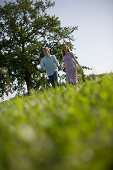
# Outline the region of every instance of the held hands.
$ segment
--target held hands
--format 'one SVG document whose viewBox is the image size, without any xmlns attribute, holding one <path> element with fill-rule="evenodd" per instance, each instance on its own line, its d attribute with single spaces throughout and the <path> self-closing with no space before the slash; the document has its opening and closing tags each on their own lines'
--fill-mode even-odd
<svg viewBox="0 0 113 170">
<path fill-rule="evenodd" d="M 58 66 L 58 70 L 61 70 L 61 66 L 59 64 Z"/>
<path fill-rule="evenodd" d="M 65 65 L 63 65 L 63 67 L 59 65 L 58 66 L 58 70 L 64 70 L 65 69 Z"/>
</svg>

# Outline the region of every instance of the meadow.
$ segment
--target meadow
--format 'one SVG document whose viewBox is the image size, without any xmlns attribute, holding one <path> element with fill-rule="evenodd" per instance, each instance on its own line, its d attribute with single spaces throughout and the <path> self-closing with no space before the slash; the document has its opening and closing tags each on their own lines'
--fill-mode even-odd
<svg viewBox="0 0 113 170">
<path fill-rule="evenodd" d="M 112 170 L 113 168 L 113 74 L 111 73 L 103 76 L 88 80 L 76 86 L 68 86 L 70 85 L 47 89 L 41 91 L 32 92 L 31 96 L 17 97 L 7 102 L 0 103 L 0 170 Z"/>
</svg>

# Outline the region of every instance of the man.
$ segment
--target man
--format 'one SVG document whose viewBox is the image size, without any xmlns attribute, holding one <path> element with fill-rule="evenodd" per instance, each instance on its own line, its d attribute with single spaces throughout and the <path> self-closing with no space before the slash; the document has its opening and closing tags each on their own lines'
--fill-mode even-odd
<svg viewBox="0 0 113 170">
<path fill-rule="evenodd" d="M 58 68 L 60 68 L 59 63 L 55 56 L 54 55 L 50 55 L 50 51 L 48 47 L 45 47 L 43 53 L 44 51 L 44 55 L 45 55 L 42 59 L 40 65 L 42 70 L 45 69 L 49 79 L 49 81 L 52 85 L 53 88 L 55 88 L 55 84 L 57 84 L 59 87 L 58 78 Z"/>
</svg>

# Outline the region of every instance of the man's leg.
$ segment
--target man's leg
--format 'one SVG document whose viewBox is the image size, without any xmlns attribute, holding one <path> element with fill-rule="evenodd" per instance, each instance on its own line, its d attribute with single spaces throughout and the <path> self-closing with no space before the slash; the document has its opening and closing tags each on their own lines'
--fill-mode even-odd
<svg viewBox="0 0 113 170">
<path fill-rule="evenodd" d="M 49 80 L 49 81 L 52 85 L 53 88 L 55 88 L 54 80 L 53 75 L 52 76 L 48 76 Z"/>
<path fill-rule="evenodd" d="M 58 85 L 56 86 L 59 86 L 58 79 L 58 72 L 56 70 L 53 75 L 54 82 Z"/>
</svg>

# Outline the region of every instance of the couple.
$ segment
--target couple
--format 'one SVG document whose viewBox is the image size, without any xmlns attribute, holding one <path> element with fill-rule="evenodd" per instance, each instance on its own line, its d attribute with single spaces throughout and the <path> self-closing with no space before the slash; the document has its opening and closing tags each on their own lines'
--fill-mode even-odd
<svg viewBox="0 0 113 170">
<path fill-rule="evenodd" d="M 58 67 L 59 69 L 61 68 L 58 61 L 54 55 L 50 55 L 50 51 L 48 47 L 45 47 L 43 53 L 44 51 L 44 55 L 45 55 L 42 59 L 40 65 L 42 70 L 45 69 L 49 79 L 49 81 L 52 85 L 54 89 L 56 83 L 59 87 L 58 80 Z M 64 64 L 63 68 L 66 68 L 66 73 L 67 79 L 69 84 L 76 84 L 78 83 L 77 76 L 77 70 L 73 62 L 73 59 L 75 63 L 80 67 L 81 71 L 83 71 L 82 68 L 77 61 L 67 45 L 64 45 L 62 49 L 62 54 L 64 61 L 65 64 Z"/>
</svg>

